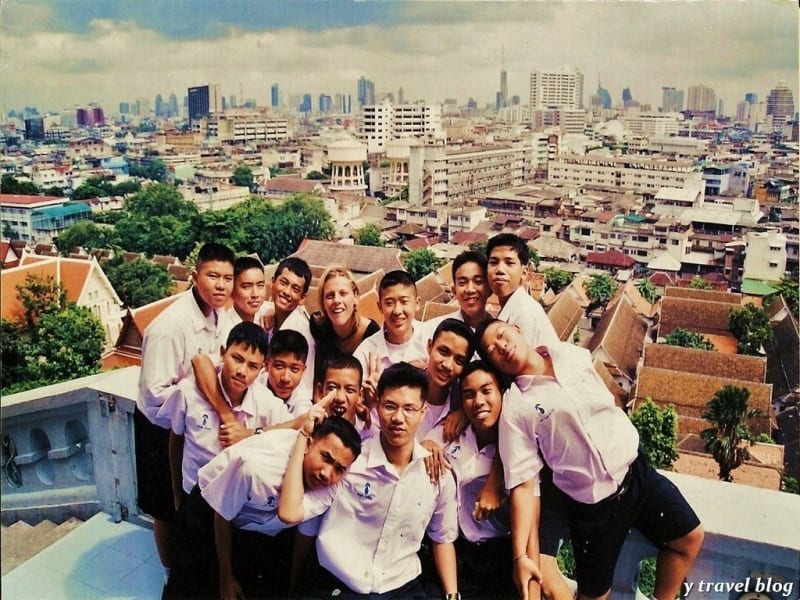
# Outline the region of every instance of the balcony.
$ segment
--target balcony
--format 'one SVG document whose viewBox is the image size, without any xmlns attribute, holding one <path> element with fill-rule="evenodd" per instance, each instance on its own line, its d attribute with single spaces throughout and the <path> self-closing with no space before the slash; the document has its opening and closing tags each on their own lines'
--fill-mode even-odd
<svg viewBox="0 0 800 600">
<path fill-rule="evenodd" d="M 160 591 L 162 574 L 154 560 L 151 535 L 140 532 L 148 522 L 140 518 L 136 502 L 135 455 L 133 447 L 133 413 L 139 368 L 129 368 L 2 397 L 3 436 L 14 440 L 16 470 L 7 467 L 6 472 L 16 476 L 2 478 L 2 521 L 5 526 L 21 518 L 33 524 L 47 518 L 58 523 L 70 516 L 93 519 L 44 552 L 3 577 L 3 598 L 10 600 L 35 597 L 53 597 L 53 589 L 62 591 L 59 597 L 82 598 L 86 595 L 66 593 L 75 589 L 107 590 L 94 597 L 115 598 L 102 557 L 129 561 L 140 588 Z M 797 598 L 800 569 L 800 500 L 794 495 L 672 473 L 664 473 L 680 488 L 700 517 L 706 529 L 705 544 L 687 581 L 691 587 L 685 597 L 693 599 L 730 599 L 743 597 L 744 592 L 761 592 L 760 598 Z M 635 598 L 640 562 L 657 551 L 635 532 L 627 541 L 617 567 L 612 598 Z M 126 554 L 120 540 L 129 538 L 141 541 L 141 551 Z M 83 529 L 92 527 L 102 528 L 102 538 Z M 41 591 L 33 597 L 29 591 L 35 583 Z M 95 567 L 62 569 L 65 564 Z M 45 591 L 45 573 L 52 587 Z"/>
</svg>

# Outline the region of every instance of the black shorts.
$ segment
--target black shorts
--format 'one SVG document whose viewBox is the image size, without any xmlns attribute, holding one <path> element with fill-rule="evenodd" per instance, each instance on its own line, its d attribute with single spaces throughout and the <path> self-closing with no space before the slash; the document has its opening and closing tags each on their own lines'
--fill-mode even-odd
<svg viewBox="0 0 800 600">
<path fill-rule="evenodd" d="M 616 563 L 629 530 L 634 527 L 659 549 L 693 531 L 700 523 L 699 519 L 675 485 L 649 465 L 641 449 L 637 458 L 631 465 L 628 475 L 617 493 L 593 505 L 588 505 L 569 499 L 566 504 L 576 565 L 576 575 L 579 593 L 590 596 L 601 596 L 611 588 Z"/>
<path fill-rule="evenodd" d="M 455 542 L 457 562 L 458 589 L 465 598 L 491 598 L 495 600 L 506 599 L 515 600 L 518 596 L 513 581 L 512 572 L 513 568 L 511 540 L 510 536 L 492 538 L 480 543 L 474 543 L 466 540 L 462 535 Z"/>
<path fill-rule="evenodd" d="M 545 465 L 540 472 L 540 504 L 539 539 L 540 554 L 544 554 L 555 557 L 563 543 L 567 541 L 570 533 L 568 520 L 564 510 L 564 506 L 567 496 L 553 484 L 551 469 Z"/>
<path fill-rule="evenodd" d="M 174 506 L 174 500 L 169 462 L 169 444 L 170 430 L 158 426 L 150 422 L 138 408 L 134 412 L 134 429 L 136 464 L 138 505 L 141 511 L 159 520 L 172 523 L 176 521 L 177 515 Z"/>
</svg>

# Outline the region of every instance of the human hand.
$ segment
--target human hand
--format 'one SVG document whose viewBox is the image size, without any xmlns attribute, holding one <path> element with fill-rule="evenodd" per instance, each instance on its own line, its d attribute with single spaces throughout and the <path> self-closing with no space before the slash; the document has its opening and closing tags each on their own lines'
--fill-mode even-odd
<svg viewBox="0 0 800 600">
<path fill-rule="evenodd" d="M 521 600 L 528 600 L 529 596 L 529 585 L 532 581 L 541 584 L 541 573 L 537 564 L 526 555 L 522 555 L 521 557 L 515 558 L 513 566 L 513 580 L 517 589 Z"/>
<path fill-rule="evenodd" d="M 473 511 L 473 518 L 478 521 L 487 519 L 505 502 L 505 498 L 502 493 L 502 489 L 494 485 L 488 480 L 478 494 Z"/>
<path fill-rule="evenodd" d="M 449 413 L 445 419 L 443 429 L 443 440 L 445 443 L 449 443 L 460 437 L 460 436 L 466 428 L 469 423 L 469 420 L 463 407 L 461 407 Z"/>
<path fill-rule="evenodd" d="M 440 477 L 444 471 L 451 468 L 450 464 L 445 458 L 443 450 L 441 446 L 431 440 L 425 440 L 420 443 L 431 453 L 424 459 L 426 471 L 432 484 L 438 484 Z"/>
<path fill-rule="evenodd" d="M 364 399 L 368 408 L 372 406 L 378 401 L 377 394 L 378 382 L 382 373 L 383 369 L 379 356 L 367 353 L 367 372 L 365 375 L 363 383 Z"/>
<path fill-rule="evenodd" d="M 234 420 L 234 421 L 221 424 L 219 430 L 219 441 L 223 448 L 230 446 L 252 435 L 252 431 L 239 422 Z"/>
</svg>

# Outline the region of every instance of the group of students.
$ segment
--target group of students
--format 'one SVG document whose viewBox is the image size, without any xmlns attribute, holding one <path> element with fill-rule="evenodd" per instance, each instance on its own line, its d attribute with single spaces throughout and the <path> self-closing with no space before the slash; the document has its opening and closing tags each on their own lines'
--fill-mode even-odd
<svg viewBox="0 0 800 600">
<path fill-rule="evenodd" d="M 290 597 L 387 599 L 460 598 L 599 598 L 609 593 L 617 559 L 630 528 L 637 527 L 659 550 L 654 598 L 674 599 L 703 542 L 700 520 L 673 484 L 647 464 L 635 429 L 595 371 L 587 350 L 559 340 L 542 307 L 524 290 L 530 256 L 526 243 L 511 233 L 490 238 L 486 256 L 467 250 L 451 265 L 458 312 L 423 323 L 415 318 L 421 303 L 413 280 L 405 270 L 386 272 L 377 288 L 383 326 L 358 314 L 359 286 L 344 265 L 331 265 L 320 278 L 319 311 L 307 316 L 302 304 L 313 278 L 306 262 L 292 256 L 279 263 L 269 283 L 259 262 L 211 242 L 200 249 L 192 287 L 160 314 L 145 332 L 136 425 L 137 470 L 140 508 L 153 517 L 158 553 L 168 573 L 164 598 Z M 575 559 L 577 591 L 559 572 L 555 556 L 564 541 L 571 540 Z M 492 292 L 502 307 L 495 318 L 485 308 Z"/>
</svg>

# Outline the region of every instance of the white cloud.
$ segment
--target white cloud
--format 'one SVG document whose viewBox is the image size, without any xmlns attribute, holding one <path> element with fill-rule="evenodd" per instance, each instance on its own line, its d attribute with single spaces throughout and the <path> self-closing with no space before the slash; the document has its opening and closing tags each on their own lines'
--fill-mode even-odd
<svg viewBox="0 0 800 600">
<path fill-rule="evenodd" d="M 58 32 L 52 25 L 55 19 L 42 7 L 37 7 L 40 24 L 19 18 L 19 11 L 3 9 L 1 59 L 3 79 L 2 105 L 6 110 L 34 104 L 41 109 L 55 109 L 96 100 L 113 112 L 120 101 L 175 92 L 181 99 L 189 86 L 209 82 L 221 82 L 224 94 L 251 97 L 265 103 L 270 85 L 277 81 L 284 94 L 352 93 L 355 101 L 356 81 L 362 73 L 375 82 L 378 92 L 395 91 L 402 85 L 407 97 L 439 101 L 446 97 L 475 98 L 481 103 L 492 101 L 498 87 L 502 48 L 511 92 L 527 100 L 529 71 L 569 64 L 580 68 L 586 77 L 586 98 L 600 79 L 617 101 L 623 87 L 630 87 L 636 99 L 659 105 L 661 85 L 684 87 L 702 82 L 714 87 L 729 113 L 745 92 L 754 91 L 763 97 L 780 78 L 797 90 L 798 50 L 797 8 L 790 0 L 731 2 L 590 2 L 410 3 L 401 5 L 404 21 L 310 31 L 294 28 L 246 31 L 230 26 L 225 36 L 190 40 L 169 38 L 132 20 L 93 19 L 87 33 Z"/>
</svg>

